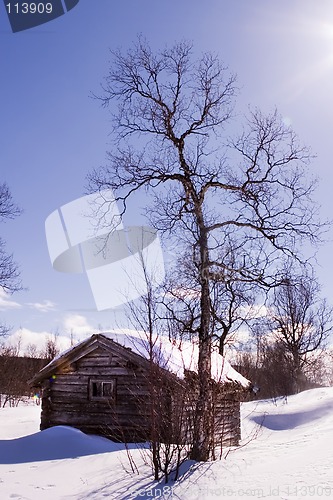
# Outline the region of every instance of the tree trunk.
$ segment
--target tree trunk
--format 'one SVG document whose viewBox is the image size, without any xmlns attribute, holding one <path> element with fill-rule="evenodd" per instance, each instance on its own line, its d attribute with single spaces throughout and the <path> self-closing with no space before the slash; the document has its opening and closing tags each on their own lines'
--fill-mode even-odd
<svg viewBox="0 0 333 500">
<path fill-rule="evenodd" d="M 301 367 L 301 360 L 299 355 L 298 350 L 294 350 L 293 355 L 293 375 L 292 373 L 293 380 L 293 393 L 296 394 L 300 392 L 301 392 L 302 388 L 303 375 Z"/>
<path fill-rule="evenodd" d="M 200 341 L 200 352 L 198 361 L 199 391 L 198 397 L 196 405 L 193 434 L 193 444 L 191 452 L 191 459 L 198 461 L 207 461 L 211 458 L 212 452 L 211 448 L 212 438 L 212 433 L 213 429 L 211 420 L 212 416 L 212 401 L 211 378 L 211 359 L 210 355 L 211 349 L 211 343 L 209 337 Z"/>
<path fill-rule="evenodd" d="M 206 230 L 202 229 L 200 237 L 201 277 L 201 320 L 199 334 L 199 352 L 198 363 L 199 393 L 196 405 L 193 434 L 193 444 L 191 452 L 191 459 L 198 461 L 208 461 L 212 455 L 212 451 L 211 447 L 213 440 L 213 426 L 211 421 L 212 417 L 212 396 L 211 373 L 211 347 L 210 322 L 211 318 L 210 305 L 210 293 L 208 271 L 208 243 Z M 199 215 L 199 226 L 203 227 L 203 220 Z"/>
</svg>

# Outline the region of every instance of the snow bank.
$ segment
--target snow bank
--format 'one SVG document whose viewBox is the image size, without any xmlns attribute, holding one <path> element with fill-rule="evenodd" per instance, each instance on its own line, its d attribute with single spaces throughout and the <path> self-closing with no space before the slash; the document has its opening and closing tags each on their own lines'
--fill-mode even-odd
<svg viewBox="0 0 333 500">
<path fill-rule="evenodd" d="M 121 500 L 142 499 L 214 500 L 220 498 L 238 498 L 295 499 L 333 497 L 332 454 L 331 444 L 333 439 L 333 387 L 308 391 L 285 399 L 250 402 L 242 404 L 243 446 L 233 451 L 225 451 L 224 458 L 213 463 L 201 464 L 187 462 L 178 481 L 167 485 L 153 481 L 149 461 L 142 448 L 133 446 L 130 453 L 140 473 L 131 468 L 126 450 L 120 445 L 64 427 L 58 427 L 16 439 L 0 442 L 0 499 L 5 500 L 15 498 L 23 500 L 97 500 L 104 498 Z M 2 439 L 10 437 L 16 427 L 17 437 L 38 426 L 39 416 L 35 407 L 0 409 L 0 430 Z M 262 426 L 257 417 L 263 417 Z"/>
<path fill-rule="evenodd" d="M 11 440 L 4 440 L 0 441 L 0 464 L 14 464 L 50 460 L 54 460 L 74 458 L 81 456 L 112 452 L 120 449 L 121 445 L 114 443 L 108 439 L 97 436 L 89 436 L 74 428 L 63 426 L 57 426 L 36 433 L 31 435 Z"/>
<path fill-rule="evenodd" d="M 270 400 L 263 401 L 253 413 L 248 418 L 264 428 L 275 431 L 285 431 L 295 429 L 299 427 L 310 426 L 318 428 L 324 425 L 333 426 L 332 420 L 333 412 L 333 388 L 323 388 L 319 389 L 305 391 L 299 394 L 280 399 L 274 403 Z"/>
</svg>

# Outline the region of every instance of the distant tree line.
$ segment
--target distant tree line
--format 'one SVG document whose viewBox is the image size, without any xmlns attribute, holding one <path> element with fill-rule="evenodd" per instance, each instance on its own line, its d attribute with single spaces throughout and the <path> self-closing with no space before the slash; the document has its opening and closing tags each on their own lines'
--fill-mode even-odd
<svg viewBox="0 0 333 500">
<path fill-rule="evenodd" d="M 24 356 L 20 356 L 20 342 L 13 346 L 0 345 L 0 407 L 5 407 L 6 405 L 15 406 L 25 397 L 30 397 L 34 395 L 28 381 L 58 354 L 59 350 L 57 346 L 57 341 L 56 336 L 47 339 L 44 347 L 40 350 L 33 344 L 29 345 Z"/>
<path fill-rule="evenodd" d="M 247 351 L 238 353 L 238 363 L 243 374 L 260 387 L 260 397 L 273 397 L 289 395 L 321 385 L 329 384 L 332 378 L 330 374 L 332 370 L 332 358 L 327 347 L 333 327 L 333 310 L 326 300 L 320 298 L 320 287 L 313 273 L 300 275 L 289 270 L 285 274 L 284 282 L 279 286 L 275 288 L 267 305 L 267 314 L 252 323 L 252 344 Z"/>
</svg>

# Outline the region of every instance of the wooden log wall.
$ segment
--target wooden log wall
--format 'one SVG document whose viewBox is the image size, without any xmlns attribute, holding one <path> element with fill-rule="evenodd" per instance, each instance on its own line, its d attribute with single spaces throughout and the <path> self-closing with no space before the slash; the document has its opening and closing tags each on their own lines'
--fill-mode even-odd
<svg viewBox="0 0 333 500">
<path fill-rule="evenodd" d="M 212 426 L 213 430 L 214 441 L 211 445 L 212 449 L 216 447 L 234 446 L 238 446 L 241 438 L 240 402 L 245 393 L 243 388 L 233 383 L 221 385 L 213 382 L 213 404 L 210 422 L 206 424 Z M 184 443 L 191 443 L 193 439 L 193 430 L 195 414 L 195 405 L 198 395 L 198 385 L 197 377 L 192 374 L 186 380 L 184 388 L 174 395 L 173 400 L 173 408 L 172 412 L 174 417 L 172 423 L 174 430 L 174 434 L 180 436 L 180 441 Z"/>
<path fill-rule="evenodd" d="M 45 381 L 43 388 L 41 424 L 41 430 L 56 425 L 68 425 L 78 428 L 84 432 L 107 436 L 113 439 L 123 441 L 136 441 L 145 440 L 149 431 L 149 422 L 147 406 L 145 402 L 149 395 L 144 371 L 138 366 L 127 366 L 123 359 L 113 355 L 108 355 L 106 351 L 101 349 L 91 353 L 78 361 L 67 373 L 59 373 Z M 90 379 L 114 379 L 116 384 L 115 398 L 102 400 L 91 399 L 89 392 Z"/>
<path fill-rule="evenodd" d="M 166 382 L 158 371 L 153 374 L 144 367 L 135 362 L 127 361 L 118 354 L 102 348 L 98 348 L 86 354 L 75 362 L 56 370 L 53 376 L 43 382 L 41 429 L 57 425 L 66 425 L 78 428 L 86 433 L 102 435 L 118 441 L 131 442 L 148 441 L 152 434 L 151 424 L 154 420 L 154 433 L 159 439 L 171 442 L 191 442 L 197 390 L 196 377 L 181 381 L 171 376 Z M 214 397 L 214 405 L 211 423 L 214 427 L 214 446 L 233 446 L 238 444 L 240 437 L 240 403 L 234 386 L 224 387 L 217 385 Z M 115 385 L 114 397 L 107 399 L 98 399 L 91 396 L 91 382 L 94 380 L 114 381 Z"/>
</svg>

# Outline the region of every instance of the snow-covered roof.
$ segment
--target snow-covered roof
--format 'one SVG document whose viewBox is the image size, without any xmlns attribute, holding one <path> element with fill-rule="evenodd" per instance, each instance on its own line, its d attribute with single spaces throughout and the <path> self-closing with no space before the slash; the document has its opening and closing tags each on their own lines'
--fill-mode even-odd
<svg viewBox="0 0 333 500">
<path fill-rule="evenodd" d="M 174 374 L 179 378 L 183 378 L 186 371 L 198 372 L 198 345 L 189 341 L 183 341 L 180 343 L 172 342 L 164 335 L 155 336 L 150 343 L 148 336 L 143 333 L 132 331 L 126 332 L 105 332 L 93 335 L 90 339 L 101 337 L 112 340 L 121 346 L 125 347 L 134 353 L 146 359 L 149 359 L 150 346 L 152 346 L 153 359 L 156 364 Z M 245 378 L 232 367 L 229 362 L 216 351 L 212 352 L 212 378 L 219 383 L 235 382 L 246 388 L 251 385 L 250 381 Z M 40 379 L 43 372 L 47 374 L 52 367 L 59 366 L 64 358 L 65 360 L 90 341 L 86 338 L 85 340 L 61 353 L 48 364 L 39 374 L 35 376 L 32 382 L 36 379 Z"/>
<path fill-rule="evenodd" d="M 198 373 L 198 344 L 188 341 L 182 341 L 181 343 L 171 342 L 168 337 L 162 335 L 156 336 L 152 340 L 154 361 L 160 366 L 177 375 L 179 378 L 183 378 L 186 370 Z M 250 381 L 244 377 L 232 367 L 228 361 L 215 350 L 212 352 L 212 378 L 219 383 L 236 382 L 245 388 L 251 385 Z M 129 333 L 109 332 L 103 333 L 104 336 L 113 340 L 121 345 L 129 348 L 143 357 L 148 358 L 150 342 L 148 336 L 142 333 L 132 331 Z"/>
</svg>

